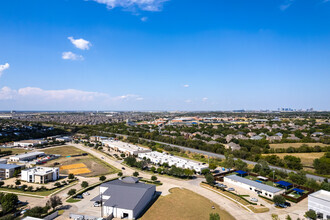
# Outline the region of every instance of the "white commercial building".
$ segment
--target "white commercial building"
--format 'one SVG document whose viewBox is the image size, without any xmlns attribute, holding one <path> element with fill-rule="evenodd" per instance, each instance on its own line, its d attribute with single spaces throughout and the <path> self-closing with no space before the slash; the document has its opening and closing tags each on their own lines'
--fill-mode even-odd
<svg viewBox="0 0 330 220">
<path fill-rule="evenodd" d="M 123 153 L 127 155 L 138 155 L 139 153 L 150 152 L 151 152 L 151 150 L 147 148 L 146 148 L 131 144 L 120 141 L 112 140 L 101 140 L 102 144 L 118 152 Z"/>
<path fill-rule="evenodd" d="M 14 146 L 17 147 L 30 147 L 40 144 L 44 144 L 48 142 L 45 140 L 41 140 L 41 139 L 39 140 L 25 140 L 14 142 Z"/>
<path fill-rule="evenodd" d="M 71 139 L 73 138 L 66 136 L 62 137 L 59 137 L 54 140 L 58 141 L 69 142 L 73 140 Z"/>
<path fill-rule="evenodd" d="M 207 165 L 197 162 L 178 157 L 169 155 L 169 154 L 157 152 L 158 151 L 151 151 L 153 152 L 143 153 L 139 153 L 138 156 L 141 159 L 145 159 L 143 158 L 149 159 L 152 163 L 157 164 L 162 164 L 166 163 L 170 166 L 174 166 L 185 169 L 189 169 L 194 170 L 199 173 L 204 169 L 207 169 L 208 167 Z"/>
<path fill-rule="evenodd" d="M 59 168 L 55 167 L 56 168 L 48 167 L 35 167 L 33 168 L 32 168 L 24 170 L 21 171 L 21 180 L 28 182 L 35 183 L 45 183 L 59 179 Z"/>
<path fill-rule="evenodd" d="M 100 194 L 91 201 L 95 201 L 102 202 L 102 217 L 112 217 L 120 219 L 137 219 L 143 211 L 153 199 L 155 195 L 156 189 L 155 185 L 151 184 L 140 183 L 138 178 L 130 177 L 124 177 L 126 178 L 114 180 L 100 185 Z"/>
<path fill-rule="evenodd" d="M 267 197 L 271 199 L 276 195 L 279 195 L 284 193 L 285 191 L 284 189 L 278 188 L 271 186 L 252 180 L 242 177 L 235 175 L 224 176 L 224 183 L 232 184 L 245 189 L 255 192 L 259 195 L 261 195 Z"/>
<path fill-rule="evenodd" d="M 320 219 L 330 219 L 330 191 L 320 190 L 318 191 L 313 193 L 309 195 L 308 196 L 308 210 L 314 210 Z"/>
<path fill-rule="evenodd" d="M 36 151 L 37 152 L 33 152 L 22 154 L 17 155 L 13 156 L 11 156 L 10 155 L 9 160 L 13 162 L 26 161 L 30 161 L 35 159 L 41 156 L 44 156 L 45 154 L 44 152 L 40 152 Z"/>
</svg>

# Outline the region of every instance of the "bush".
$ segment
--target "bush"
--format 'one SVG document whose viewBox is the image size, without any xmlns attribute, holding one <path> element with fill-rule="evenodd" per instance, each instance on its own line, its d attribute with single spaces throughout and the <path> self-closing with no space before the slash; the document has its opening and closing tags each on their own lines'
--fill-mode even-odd
<svg viewBox="0 0 330 220">
<path fill-rule="evenodd" d="M 157 179 L 157 177 L 156 176 L 152 176 L 151 179 L 151 180 L 156 181 Z"/>
<path fill-rule="evenodd" d="M 106 179 L 106 177 L 104 176 L 100 176 L 99 180 L 101 181 L 105 181 Z"/>
<path fill-rule="evenodd" d="M 220 217 L 218 213 L 210 213 L 209 218 L 209 220 L 220 220 Z"/>
<path fill-rule="evenodd" d="M 273 197 L 273 201 L 276 205 L 283 204 L 286 202 L 286 201 L 284 197 L 280 195 L 276 195 Z"/>
<path fill-rule="evenodd" d="M 87 181 L 83 181 L 81 184 L 81 187 L 85 188 L 89 186 L 87 185 L 89 185 Z"/>
<path fill-rule="evenodd" d="M 74 179 L 75 178 L 74 174 L 70 173 L 68 176 L 68 179 Z"/>
<path fill-rule="evenodd" d="M 305 213 L 306 217 L 307 217 L 313 220 L 316 220 L 317 218 L 316 212 L 314 210 L 310 210 Z"/>
<path fill-rule="evenodd" d="M 205 177 L 208 184 L 213 184 L 214 182 L 214 178 L 212 174 L 206 174 Z"/>
<path fill-rule="evenodd" d="M 76 189 L 70 189 L 68 193 L 69 196 L 74 196 L 72 195 L 76 194 Z"/>
<path fill-rule="evenodd" d="M 139 174 L 136 170 L 133 174 L 134 177 L 138 177 L 139 175 Z"/>
<path fill-rule="evenodd" d="M 118 172 L 118 174 L 116 174 L 120 177 L 124 175 L 123 174 L 122 172 Z"/>
</svg>

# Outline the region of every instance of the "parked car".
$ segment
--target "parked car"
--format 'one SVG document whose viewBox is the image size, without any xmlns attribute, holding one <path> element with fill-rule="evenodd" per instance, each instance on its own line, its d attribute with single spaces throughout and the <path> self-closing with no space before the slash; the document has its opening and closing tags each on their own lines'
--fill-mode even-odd
<svg viewBox="0 0 330 220">
<path fill-rule="evenodd" d="M 81 195 L 77 195 L 76 198 L 81 199 L 85 198 Z"/>
<path fill-rule="evenodd" d="M 288 206 L 286 207 L 291 207 L 291 204 L 289 202 L 285 202 L 284 205 Z"/>
<path fill-rule="evenodd" d="M 104 159 L 104 157 L 101 157 L 101 159 Z"/>
<path fill-rule="evenodd" d="M 28 210 L 30 209 L 25 209 L 21 211 L 20 214 L 24 215 L 25 214 L 27 210 Z"/>
<path fill-rule="evenodd" d="M 101 202 L 95 201 L 93 205 L 95 207 L 100 207 L 101 204 L 99 203 Z"/>
<path fill-rule="evenodd" d="M 258 202 L 258 199 L 256 198 L 250 198 L 250 201 L 253 202 Z"/>
<path fill-rule="evenodd" d="M 282 208 L 286 208 L 288 207 L 284 204 L 276 204 L 277 206 Z"/>
<path fill-rule="evenodd" d="M 231 191 L 235 191 L 235 189 L 233 188 L 229 188 L 226 190 Z"/>
<path fill-rule="evenodd" d="M 83 195 L 84 196 L 86 196 L 91 195 L 87 192 L 84 192 Z"/>
<path fill-rule="evenodd" d="M 122 167 L 122 170 L 125 170 L 125 167 Z"/>
</svg>

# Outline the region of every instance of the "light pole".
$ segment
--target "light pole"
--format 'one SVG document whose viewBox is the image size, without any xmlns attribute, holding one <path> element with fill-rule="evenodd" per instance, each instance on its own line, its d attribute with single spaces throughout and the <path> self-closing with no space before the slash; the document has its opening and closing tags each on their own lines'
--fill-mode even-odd
<svg viewBox="0 0 330 220">
<path fill-rule="evenodd" d="M 274 183 L 275 179 L 274 177 L 275 173 L 275 170 L 273 168 L 273 185 L 274 187 Z"/>
<path fill-rule="evenodd" d="M 100 202 L 101 206 L 100 204 L 101 210 L 101 218 L 103 218 L 103 206 L 102 193 L 100 189 Z"/>
</svg>

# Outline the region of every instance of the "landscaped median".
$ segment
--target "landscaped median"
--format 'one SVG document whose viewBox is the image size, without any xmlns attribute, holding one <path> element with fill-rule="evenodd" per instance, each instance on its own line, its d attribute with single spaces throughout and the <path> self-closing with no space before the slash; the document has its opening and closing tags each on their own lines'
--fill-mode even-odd
<svg viewBox="0 0 330 220">
<path fill-rule="evenodd" d="M 239 196 L 233 193 L 226 191 L 221 190 L 214 186 L 209 185 L 209 184 L 201 182 L 203 183 L 199 184 L 202 186 L 200 187 L 206 188 L 217 193 L 230 200 L 238 204 L 243 208 L 250 212 L 258 213 L 267 212 L 270 210 L 266 207 L 258 206 L 256 204 L 249 201 L 244 198 L 242 197 L 244 196 Z"/>
<path fill-rule="evenodd" d="M 58 187 L 51 189 L 41 189 L 38 191 L 31 191 L 13 188 L 9 188 L 3 187 L 0 188 L 0 192 L 11 193 L 13 193 L 19 195 L 34 197 L 43 198 L 47 196 L 55 195 L 56 194 L 78 183 L 78 180 L 75 180 L 66 185 L 62 185 Z"/>
</svg>

